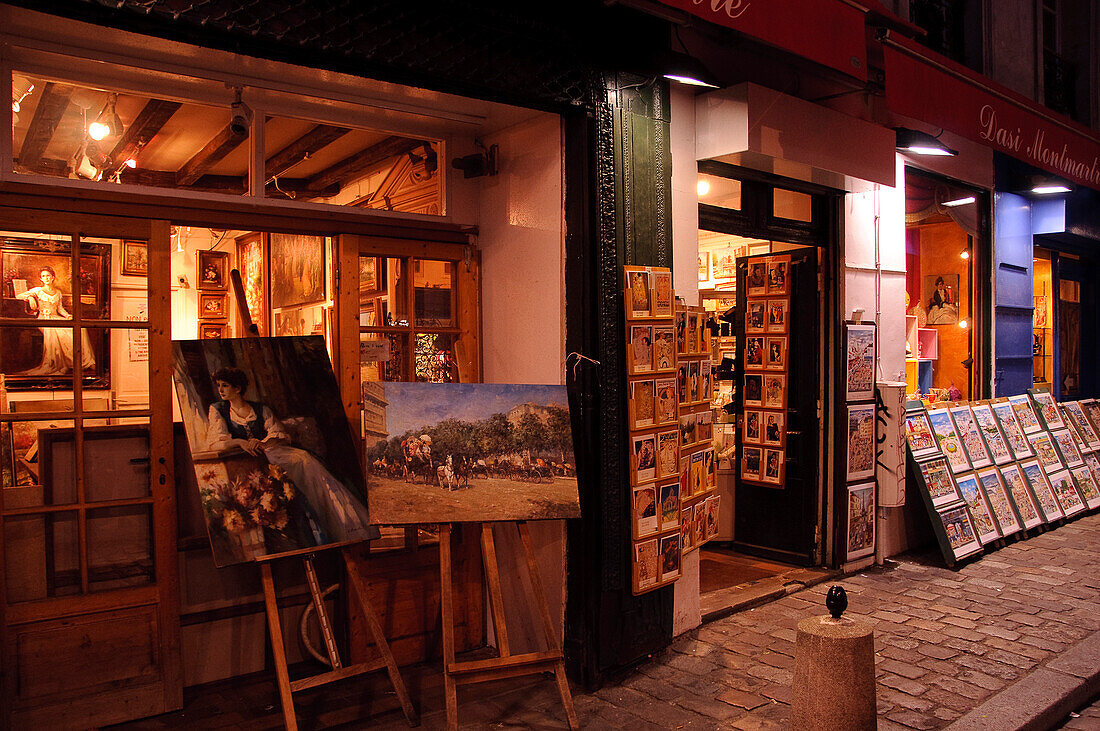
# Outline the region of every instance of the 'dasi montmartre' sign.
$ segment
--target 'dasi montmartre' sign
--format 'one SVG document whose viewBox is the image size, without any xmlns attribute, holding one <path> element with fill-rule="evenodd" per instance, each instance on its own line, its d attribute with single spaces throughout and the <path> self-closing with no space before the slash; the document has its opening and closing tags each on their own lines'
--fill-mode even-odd
<svg viewBox="0 0 1100 731">
<path fill-rule="evenodd" d="M 925 58 L 927 51 L 918 47 L 909 48 L 909 42 L 894 38 L 894 44 L 885 48 L 886 100 L 890 111 L 945 129 L 1081 185 L 1100 190 L 1100 141 L 1086 128 L 1040 107 L 1033 102 L 949 62 Z"/>
</svg>

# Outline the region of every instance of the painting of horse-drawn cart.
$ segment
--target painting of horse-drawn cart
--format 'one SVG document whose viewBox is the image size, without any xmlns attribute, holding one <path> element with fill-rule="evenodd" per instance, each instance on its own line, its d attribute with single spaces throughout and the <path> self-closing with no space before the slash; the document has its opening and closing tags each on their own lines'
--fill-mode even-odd
<svg viewBox="0 0 1100 731">
<path fill-rule="evenodd" d="M 385 427 L 365 440 L 370 516 L 374 524 L 400 524 L 550 519 L 579 517 L 578 487 L 567 398 L 565 386 L 510 384 L 384 383 L 381 395 L 375 389 L 370 400 L 382 414 L 374 414 L 374 424 Z"/>
</svg>

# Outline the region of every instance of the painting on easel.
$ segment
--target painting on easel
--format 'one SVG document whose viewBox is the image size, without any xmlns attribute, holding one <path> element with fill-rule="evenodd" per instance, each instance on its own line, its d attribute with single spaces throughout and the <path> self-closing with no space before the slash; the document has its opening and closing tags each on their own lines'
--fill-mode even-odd
<svg viewBox="0 0 1100 731">
<path fill-rule="evenodd" d="M 579 499 L 567 396 L 565 386 L 507 384 L 403 383 L 382 383 L 383 395 L 364 400 L 383 412 L 371 420 L 385 425 L 385 434 L 367 440 L 366 449 L 371 519 L 375 524 L 400 524 L 532 520 L 580 517 Z"/>
<path fill-rule="evenodd" d="M 321 336 L 174 341 L 174 372 L 177 395 L 194 466 L 216 565 L 223 566 L 324 546 L 344 544 L 378 537 L 368 518 L 366 486 L 325 344 Z"/>
</svg>

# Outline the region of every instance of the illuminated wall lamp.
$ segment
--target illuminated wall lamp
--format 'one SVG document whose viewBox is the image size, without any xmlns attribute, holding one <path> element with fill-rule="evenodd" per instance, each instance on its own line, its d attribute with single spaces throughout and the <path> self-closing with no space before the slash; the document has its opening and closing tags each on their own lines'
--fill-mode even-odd
<svg viewBox="0 0 1100 731">
<path fill-rule="evenodd" d="M 976 202 L 976 198 L 972 196 L 965 197 L 943 202 L 942 205 L 946 207 L 954 207 L 971 204 Z"/>
<path fill-rule="evenodd" d="M 965 319 L 961 319 L 958 321 L 958 325 L 960 329 L 967 329 L 968 327 L 968 321 Z"/>
<path fill-rule="evenodd" d="M 896 135 L 896 148 L 900 151 L 929 156 L 958 156 L 958 151 L 950 148 L 936 137 L 920 131 L 900 127 L 895 129 Z"/>
<path fill-rule="evenodd" d="M 1047 195 L 1069 193 L 1072 189 L 1066 185 L 1058 183 L 1046 183 L 1037 185 L 1031 188 L 1031 192 L 1038 195 Z"/>
<path fill-rule="evenodd" d="M 711 88 L 719 88 L 717 80 L 703 65 L 700 61 L 685 53 L 667 52 L 661 56 L 660 62 L 661 74 L 664 78 L 687 85 Z"/>
</svg>

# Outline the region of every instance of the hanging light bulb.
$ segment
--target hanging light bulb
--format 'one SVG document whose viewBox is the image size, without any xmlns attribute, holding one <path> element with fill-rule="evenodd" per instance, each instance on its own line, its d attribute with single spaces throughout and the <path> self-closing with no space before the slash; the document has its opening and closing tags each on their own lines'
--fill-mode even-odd
<svg viewBox="0 0 1100 731">
<path fill-rule="evenodd" d="M 112 93 L 108 98 L 104 107 L 97 119 L 87 127 L 88 134 L 93 140 L 100 141 L 110 135 L 116 137 L 122 134 L 123 124 L 116 110 L 117 94 Z"/>
</svg>

